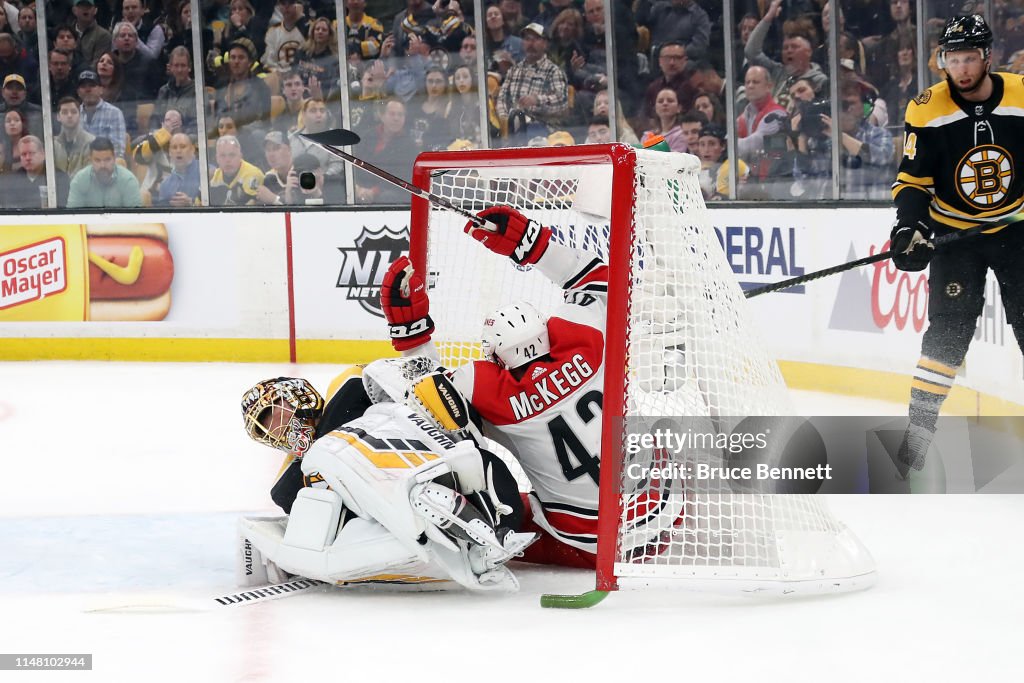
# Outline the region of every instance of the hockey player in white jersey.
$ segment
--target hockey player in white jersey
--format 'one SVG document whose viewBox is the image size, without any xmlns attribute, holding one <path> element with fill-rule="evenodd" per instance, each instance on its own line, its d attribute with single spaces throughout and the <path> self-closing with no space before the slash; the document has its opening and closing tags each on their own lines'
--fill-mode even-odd
<svg viewBox="0 0 1024 683">
<path fill-rule="evenodd" d="M 514 453 L 534 488 L 529 500 L 533 522 L 544 535 L 524 555 L 527 561 L 582 567 L 594 567 L 597 536 L 598 494 L 604 367 L 605 317 L 608 267 L 594 254 L 553 243 L 550 230 L 510 207 L 498 206 L 483 211 L 477 215 L 497 227 L 489 231 L 468 224 L 465 231 L 491 251 L 508 257 L 520 266 L 532 266 L 565 290 L 565 302 L 545 318 L 527 301 L 500 308 L 485 319 L 481 342 L 485 359 L 450 370 L 453 382 L 483 419 L 483 433 Z M 403 257 L 393 263 L 382 283 L 381 299 L 394 347 L 406 355 L 437 355 L 430 338 L 434 327 L 429 315 L 429 301 L 422 277 L 413 271 L 409 258 Z"/>
<path fill-rule="evenodd" d="M 483 456 L 468 433 L 472 430 L 465 400 L 427 358 L 381 360 L 347 373 L 331 384 L 336 390 L 327 406 L 308 382 L 295 378 L 278 378 L 259 383 L 243 396 L 243 411 L 247 432 L 255 439 L 291 454 L 285 472 L 297 465 L 303 476 L 275 484 L 275 501 L 288 503 L 289 517 L 241 519 L 239 577 L 244 585 L 284 579 L 289 573 L 339 584 L 382 583 L 437 588 L 453 581 L 474 591 L 511 591 L 519 587 L 514 576 L 503 564 L 518 554 L 534 539 L 534 534 L 517 533 L 519 502 L 511 476 L 497 458 Z M 507 492 L 511 480 L 510 506 L 494 492 L 496 477 Z M 337 425 L 337 416 L 350 418 Z"/>
</svg>

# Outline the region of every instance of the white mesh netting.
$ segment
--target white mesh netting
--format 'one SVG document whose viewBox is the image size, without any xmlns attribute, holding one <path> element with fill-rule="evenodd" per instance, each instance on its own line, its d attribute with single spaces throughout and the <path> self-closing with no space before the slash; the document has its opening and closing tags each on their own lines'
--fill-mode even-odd
<svg viewBox="0 0 1024 683">
<path fill-rule="evenodd" d="M 633 209 L 629 273 L 612 275 L 610 287 L 626 287 L 629 302 L 627 319 L 607 321 L 608 328 L 625 326 L 626 367 L 605 371 L 625 373 L 625 392 L 620 401 L 605 396 L 605 412 L 620 410 L 627 420 L 612 425 L 623 431 L 650 428 L 658 416 L 703 416 L 713 430 L 722 418 L 793 413 L 778 367 L 764 349 L 747 314 L 747 305 L 714 231 L 697 184 L 698 160 L 687 155 L 637 150 L 633 187 L 613 183 L 613 174 L 623 172 L 618 164 L 572 164 L 573 148 L 566 148 L 566 158 L 524 166 L 483 165 L 434 171 L 430 190 L 471 211 L 505 203 L 552 228 L 555 241 L 608 258 L 610 199 L 626 197 Z M 871 558 L 816 497 L 801 495 L 735 494 L 720 485 L 688 482 L 638 481 L 627 477 L 623 466 L 622 507 L 615 571 L 617 577 L 676 577 L 765 581 L 811 581 L 864 574 Z M 461 232 L 466 219 L 435 206 L 430 212 L 427 251 L 432 316 L 437 330 L 434 336 L 446 366 L 453 367 L 480 357 L 479 337 L 484 316 L 502 305 L 526 299 L 543 311 L 562 303 L 562 291 L 536 271 L 515 267 L 508 259 L 490 253 Z M 652 449 L 630 456 L 626 463 L 651 464 L 658 455 Z M 686 459 L 721 463 L 721 452 L 687 453 Z"/>
</svg>

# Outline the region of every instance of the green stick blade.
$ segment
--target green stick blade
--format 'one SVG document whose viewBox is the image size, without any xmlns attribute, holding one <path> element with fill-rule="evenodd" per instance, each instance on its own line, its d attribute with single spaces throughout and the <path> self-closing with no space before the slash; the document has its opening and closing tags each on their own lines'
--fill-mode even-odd
<svg viewBox="0 0 1024 683">
<path fill-rule="evenodd" d="M 568 595 L 546 594 L 541 596 L 541 606 L 545 608 L 578 609 L 588 608 L 596 605 L 606 598 L 610 592 L 607 591 L 594 590 L 578 595 Z"/>
</svg>

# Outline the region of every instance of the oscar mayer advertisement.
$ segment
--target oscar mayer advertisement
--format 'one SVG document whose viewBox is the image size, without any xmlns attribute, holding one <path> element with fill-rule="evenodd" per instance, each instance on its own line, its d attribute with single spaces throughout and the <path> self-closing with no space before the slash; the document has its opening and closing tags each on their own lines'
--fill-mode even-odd
<svg viewBox="0 0 1024 683">
<path fill-rule="evenodd" d="M 0 321 L 161 321 L 171 310 L 171 286 L 174 276 L 174 264 L 166 228 L 162 223 L 6 226 L 0 232 Z"/>
</svg>

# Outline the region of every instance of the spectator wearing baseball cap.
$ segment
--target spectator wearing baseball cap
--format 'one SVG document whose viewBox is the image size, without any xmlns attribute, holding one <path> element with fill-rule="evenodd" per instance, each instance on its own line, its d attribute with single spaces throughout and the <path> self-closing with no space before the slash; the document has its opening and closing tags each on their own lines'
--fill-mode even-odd
<svg viewBox="0 0 1024 683">
<path fill-rule="evenodd" d="M 529 23 L 521 32 L 525 57 L 510 70 L 497 96 L 496 110 L 500 118 L 507 121 L 512 111 L 521 111 L 533 119 L 553 126 L 561 122 L 568 113 L 568 83 L 565 71 L 551 61 L 546 54 L 548 44 L 543 26 L 538 23 Z"/>
<path fill-rule="evenodd" d="M 125 159 L 126 126 L 122 111 L 102 98 L 99 78 L 95 71 L 85 70 L 78 75 L 78 95 L 81 102 L 81 128 L 98 137 L 107 138 L 113 145 L 118 159 Z"/>
<path fill-rule="evenodd" d="M 18 44 L 16 38 L 10 33 L 5 31 L 0 34 L 0 80 L 12 74 L 38 74 L 38 63 L 32 63 L 24 57 L 24 52 Z M 38 90 L 38 75 L 36 79 L 34 90 Z"/>
<path fill-rule="evenodd" d="M 72 12 L 75 18 L 74 27 L 78 37 L 78 45 L 77 50 L 81 57 L 81 64 L 94 64 L 103 53 L 111 51 L 112 47 L 112 37 L 109 31 L 99 26 L 96 21 L 97 9 L 94 0 L 76 0 L 72 8 Z"/>
<path fill-rule="evenodd" d="M 723 160 L 726 150 L 726 132 L 724 128 L 715 124 L 705 124 L 699 134 L 696 152 L 701 162 L 701 169 L 698 175 L 699 183 L 705 200 L 716 200 L 728 198 L 729 182 L 729 159 Z M 749 166 L 740 159 L 737 179 L 740 184 L 744 184 L 749 176 Z"/>
<path fill-rule="evenodd" d="M 547 138 L 549 146 L 553 147 L 572 146 L 576 144 L 575 140 L 571 134 L 563 129 L 552 133 Z"/>
<path fill-rule="evenodd" d="M 215 104 L 215 112 L 218 117 L 226 114 L 233 117 L 239 129 L 252 127 L 254 135 L 262 135 L 268 130 L 271 107 L 271 92 L 264 80 L 255 76 L 253 72 L 253 65 L 257 58 L 254 44 L 248 38 L 238 38 L 230 44 L 227 56 L 227 82 L 218 86 Z"/>
<path fill-rule="evenodd" d="M 292 167 L 293 158 L 290 144 L 284 132 L 275 130 L 267 133 L 264 138 L 263 145 L 267 171 L 260 186 L 257 190 L 257 200 L 261 203 L 267 205 L 284 205 L 285 186 L 288 181 L 288 175 Z"/>
<path fill-rule="evenodd" d="M 26 85 L 26 80 L 21 74 L 13 73 L 4 77 L 0 93 L 2 100 L 0 104 L 0 114 L 15 110 L 19 111 L 28 122 L 29 129 L 35 132 L 42 132 L 42 111 L 40 106 L 27 100 L 28 92 Z M 0 34 L 2 36 L 10 34 Z"/>
</svg>

